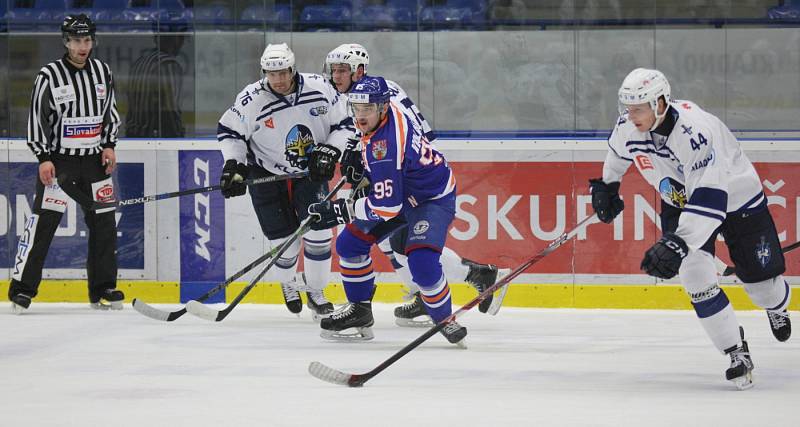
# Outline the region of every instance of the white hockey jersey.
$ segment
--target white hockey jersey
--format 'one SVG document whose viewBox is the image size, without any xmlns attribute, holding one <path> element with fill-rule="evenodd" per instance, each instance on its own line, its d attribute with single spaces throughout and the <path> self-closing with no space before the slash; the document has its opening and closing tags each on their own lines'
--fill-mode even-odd
<svg viewBox="0 0 800 427">
<path fill-rule="evenodd" d="M 674 101 L 668 114 L 673 114 L 675 124 L 669 136 L 665 138 L 655 133 L 638 131 L 626 115 L 621 116 L 608 141 L 609 148 L 603 170 L 603 182 L 619 182 L 632 162 L 647 182 L 655 188 L 667 204 L 682 209 L 676 234 L 683 239 L 692 250 L 700 248 L 725 219 L 728 213 L 758 206 L 765 201 L 760 180 L 752 164 L 741 148 L 736 138 L 721 120 L 689 101 Z"/>
<path fill-rule="evenodd" d="M 250 84 L 239 93 L 233 105 L 223 115 L 218 124 L 218 136 L 224 160 L 234 159 L 241 163 L 246 163 L 249 152 L 258 165 L 275 175 L 306 171 L 308 166 L 308 155 L 316 144 L 330 144 L 344 151 L 348 137 L 352 136 L 354 131 L 353 122 L 347 113 L 346 101 L 318 74 L 297 73 L 297 92 L 286 96 L 279 95 L 260 81 Z"/>
</svg>

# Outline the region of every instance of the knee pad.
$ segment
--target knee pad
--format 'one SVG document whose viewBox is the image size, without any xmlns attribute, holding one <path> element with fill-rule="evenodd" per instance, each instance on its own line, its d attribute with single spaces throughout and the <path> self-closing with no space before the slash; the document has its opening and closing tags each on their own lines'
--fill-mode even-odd
<svg viewBox="0 0 800 427">
<path fill-rule="evenodd" d="M 744 283 L 744 288 L 753 303 L 764 309 L 774 311 L 781 311 L 787 307 L 790 301 L 791 289 L 786 281 L 780 276 L 754 283 Z"/>
<path fill-rule="evenodd" d="M 338 236 L 336 242 L 336 251 L 339 256 L 345 258 L 352 258 L 364 255 L 368 255 L 371 247 L 373 243 L 364 240 L 354 233 L 348 225 Z"/>
<path fill-rule="evenodd" d="M 429 248 L 420 248 L 412 251 L 407 255 L 409 268 L 415 283 L 422 288 L 429 288 L 434 286 L 439 282 L 442 277 L 442 267 L 440 261 L 440 253 Z"/>
<path fill-rule="evenodd" d="M 679 275 L 683 286 L 690 295 L 696 293 L 701 292 L 707 289 L 712 285 L 716 285 L 718 281 L 713 255 L 702 250 L 692 251 L 683 261 L 679 270 Z"/>
</svg>

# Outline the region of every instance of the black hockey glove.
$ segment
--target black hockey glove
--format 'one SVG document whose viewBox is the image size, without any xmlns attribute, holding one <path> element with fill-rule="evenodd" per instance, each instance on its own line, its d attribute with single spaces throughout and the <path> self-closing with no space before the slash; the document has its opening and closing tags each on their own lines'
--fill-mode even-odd
<svg viewBox="0 0 800 427">
<path fill-rule="evenodd" d="M 351 203 L 344 199 L 339 199 L 334 201 L 327 201 L 310 205 L 308 209 L 309 214 L 315 219 L 311 229 L 318 230 L 322 230 L 331 228 L 343 224 L 347 224 L 351 222 L 354 217 L 353 208 Z"/>
<path fill-rule="evenodd" d="M 348 183 L 354 186 L 358 184 L 364 176 L 364 166 L 362 162 L 362 154 L 358 147 L 358 140 L 352 139 L 348 141 L 347 149 L 345 150 L 340 163 L 340 172 L 342 176 L 346 177 Z"/>
<path fill-rule="evenodd" d="M 615 182 L 607 184 L 600 178 L 596 179 L 590 179 L 590 190 L 592 197 L 592 206 L 598 217 L 603 223 L 611 223 L 614 219 L 624 208 L 624 201 L 619 197 L 619 193 L 620 182 Z"/>
<path fill-rule="evenodd" d="M 689 254 L 689 250 L 684 240 L 672 233 L 667 233 L 649 249 L 646 252 L 640 268 L 648 274 L 652 276 L 664 279 L 670 279 L 677 275 L 682 261 Z"/>
<path fill-rule="evenodd" d="M 335 171 L 335 166 L 341 154 L 340 150 L 333 146 L 325 144 L 320 144 L 315 146 L 313 150 L 309 155 L 309 176 L 311 180 L 317 182 L 328 181 L 332 179 Z"/>
<path fill-rule="evenodd" d="M 225 162 L 220 180 L 221 192 L 225 198 L 240 196 L 246 194 L 247 186 L 244 182 L 248 175 L 248 169 L 246 165 L 238 162 L 234 159 L 230 159 Z"/>
</svg>

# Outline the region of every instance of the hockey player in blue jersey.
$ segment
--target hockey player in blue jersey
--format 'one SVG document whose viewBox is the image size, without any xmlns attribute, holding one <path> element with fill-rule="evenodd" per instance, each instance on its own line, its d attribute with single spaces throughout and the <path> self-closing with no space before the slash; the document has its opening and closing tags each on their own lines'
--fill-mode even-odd
<svg viewBox="0 0 800 427">
<path fill-rule="evenodd" d="M 730 356 L 731 364 L 725 376 L 741 389 L 750 388 L 753 364 L 744 335 L 725 293 L 719 286 L 714 261 L 715 241 L 719 233 L 723 235 L 738 276 L 751 300 L 766 310 L 773 335 L 779 342 L 790 338 L 791 328 L 788 310 L 792 290 L 783 278 L 785 263 L 775 225 L 768 209 L 760 178 L 736 139 L 724 123 L 692 102 L 672 100 L 669 82 L 659 70 L 637 68 L 626 77 L 618 93 L 621 115 L 608 141 L 609 147 L 601 178 L 590 180 L 593 207 L 601 221 L 610 223 L 625 207 L 619 195 L 620 180 L 633 163 L 641 174 L 661 195 L 660 219 L 664 236 L 645 253 L 641 269 L 655 277 L 669 279 L 678 274 L 690 298 L 701 324 L 717 349 Z"/>
<path fill-rule="evenodd" d="M 448 317 L 452 310 L 450 290 L 439 260 L 449 227 L 455 216 L 456 180 L 444 157 L 430 145 L 410 118 L 391 102 L 389 88 L 383 77 L 363 77 L 349 93 L 349 107 L 356 126 L 362 134 L 363 160 L 371 186 L 368 196 L 352 202 L 343 199 L 311 205 L 308 212 L 318 217 L 318 222 L 328 227 L 347 224 L 336 243 L 348 304 L 321 322 L 321 337 L 331 339 L 370 339 L 374 337 L 370 328 L 374 322 L 370 302 L 374 289 L 374 274 L 370 257 L 370 247 L 387 236 L 379 230 L 391 224 L 400 225 L 394 233 L 402 236 L 409 267 L 414 282 L 420 287 L 423 301 L 433 321 L 438 323 Z M 442 331 L 450 343 L 461 343 L 468 330 L 452 320 Z M 357 331 L 350 334 L 345 331 L 353 328 Z"/>
<path fill-rule="evenodd" d="M 340 45 L 327 54 L 323 73 L 340 94 L 346 95 L 357 81 L 366 76 L 370 58 L 368 52 L 362 45 L 352 43 Z M 410 275 L 402 241 L 399 237 L 392 239 L 386 239 L 379 243 L 380 249 L 389 258 L 394 269 L 411 291 L 412 298 L 410 302 L 394 309 L 396 323 L 400 326 L 430 326 L 429 318 L 419 290 Z M 500 275 L 507 274 L 509 270 L 500 268 L 492 264 L 485 264 L 462 258 L 450 248 L 444 247 L 442 251 L 441 262 L 446 276 L 450 281 L 470 283 L 479 292 L 494 284 Z M 429 123 L 401 86 L 390 80 L 386 81 L 390 94 L 390 100 L 422 130 L 422 134 L 434 145 L 434 132 Z M 356 138 L 343 153 L 341 165 L 342 175 L 347 177 L 351 184 L 356 185 L 363 175 L 361 148 Z M 486 313 L 492 304 L 494 296 L 490 295 L 479 304 L 479 311 Z M 499 293 L 495 305 L 501 304 L 504 293 Z"/>
</svg>

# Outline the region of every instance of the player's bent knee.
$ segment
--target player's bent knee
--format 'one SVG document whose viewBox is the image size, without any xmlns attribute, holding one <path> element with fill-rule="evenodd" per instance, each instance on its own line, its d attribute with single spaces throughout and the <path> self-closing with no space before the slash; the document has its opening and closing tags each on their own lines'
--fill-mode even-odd
<svg viewBox="0 0 800 427">
<path fill-rule="evenodd" d="M 683 261 L 679 270 L 679 273 L 682 284 L 689 294 L 700 292 L 707 288 L 712 284 L 717 284 L 717 274 L 712 254 L 699 249 L 690 253 Z"/>
<path fill-rule="evenodd" d="M 430 248 L 417 248 L 407 254 L 408 263 L 414 282 L 421 287 L 425 288 L 434 286 L 438 283 L 442 276 L 442 267 L 440 261 L 440 253 Z"/>
<path fill-rule="evenodd" d="M 368 242 L 357 236 L 348 228 L 345 228 L 337 238 L 336 243 L 336 251 L 339 256 L 345 258 L 350 258 L 369 254 L 372 243 Z"/>
<path fill-rule="evenodd" d="M 785 281 L 782 275 L 769 279 L 754 283 L 744 283 L 745 290 L 752 301 L 760 307 L 769 310 L 781 310 L 786 308 L 790 299 L 791 289 Z"/>
</svg>

